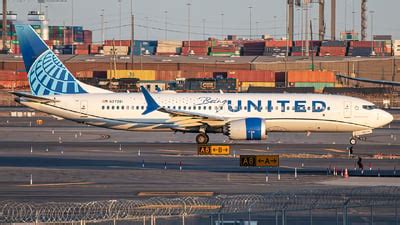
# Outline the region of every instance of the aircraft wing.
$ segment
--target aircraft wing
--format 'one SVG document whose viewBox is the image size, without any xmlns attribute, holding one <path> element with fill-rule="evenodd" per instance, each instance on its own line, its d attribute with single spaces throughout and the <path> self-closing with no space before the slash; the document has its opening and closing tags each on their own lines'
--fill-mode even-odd
<svg viewBox="0 0 400 225">
<path fill-rule="evenodd" d="M 196 127 L 204 125 L 208 125 L 214 127 L 224 126 L 226 122 L 225 118 L 218 116 L 212 116 L 205 114 L 180 110 L 176 110 L 162 107 L 158 104 L 147 90 L 143 87 L 140 88 L 145 98 L 147 105 L 146 109 L 143 113 L 143 115 L 149 114 L 154 111 L 157 111 L 169 114 L 171 118 L 168 122 L 172 122 L 177 125 L 181 127 Z"/>
<path fill-rule="evenodd" d="M 55 100 L 50 98 L 35 96 L 28 93 L 22 92 L 9 92 L 9 93 L 14 95 L 18 97 L 23 97 L 23 98 L 32 102 L 45 103 L 54 102 L 58 102 Z"/>
<path fill-rule="evenodd" d="M 358 81 L 362 82 L 378 84 L 386 85 L 399 86 L 400 86 L 400 82 L 391 81 L 381 80 L 376 80 L 364 78 L 356 78 L 343 75 L 338 74 L 337 77 L 343 78 L 346 79 Z"/>
</svg>

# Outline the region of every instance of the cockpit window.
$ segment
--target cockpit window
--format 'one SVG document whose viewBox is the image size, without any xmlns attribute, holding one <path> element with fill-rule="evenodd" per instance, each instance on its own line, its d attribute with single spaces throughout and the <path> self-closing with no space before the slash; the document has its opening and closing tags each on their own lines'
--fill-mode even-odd
<svg viewBox="0 0 400 225">
<path fill-rule="evenodd" d="M 379 108 L 375 105 L 363 105 L 363 109 L 370 110 L 376 109 Z"/>
</svg>

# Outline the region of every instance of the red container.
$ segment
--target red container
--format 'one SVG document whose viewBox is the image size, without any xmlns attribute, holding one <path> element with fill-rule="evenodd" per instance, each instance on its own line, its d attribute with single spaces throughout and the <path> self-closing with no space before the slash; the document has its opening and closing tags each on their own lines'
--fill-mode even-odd
<svg viewBox="0 0 400 225">
<path fill-rule="evenodd" d="M 177 79 L 175 78 L 181 77 L 181 71 L 156 71 L 156 80 L 169 81 Z"/>
<path fill-rule="evenodd" d="M 361 48 L 366 48 L 371 47 L 373 46 L 373 42 L 371 41 L 350 41 L 350 47 Z"/>
<path fill-rule="evenodd" d="M 92 78 L 93 76 L 93 71 L 80 71 L 78 72 L 77 72 L 74 74 L 76 78 Z"/>
<path fill-rule="evenodd" d="M 190 47 L 208 47 L 210 46 L 210 42 L 208 41 L 190 41 Z M 183 41 L 183 46 L 185 47 L 189 47 L 189 41 Z"/>
<path fill-rule="evenodd" d="M 288 46 L 291 47 L 293 46 L 293 42 L 284 40 L 269 40 L 265 42 L 265 47 L 284 47 Z"/>
<path fill-rule="evenodd" d="M 288 74 L 288 82 L 292 83 L 301 82 L 324 82 L 333 83 L 336 81 L 336 77 L 334 73 L 333 72 L 323 71 L 289 71 Z"/>
<path fill-rule="evenodd" d="M 88 55 L 89 54 L 89 50 L 87 49 L 76 49 L 75 52 L 75 54 L 80 55 Z"/>
<path fill-rule="evenodd" d="M 182 50 L 182 55 L 189 55 L 190 51 L 193 51 L 194 53 L 194 55 L 207 55 L 208 53 L 208 47 L 183 47 Z"/>
<path fill-rule="evenodd" d="M 101 45 L 95 45 L 93 44 L 89 46 L 89 50 L 90 54 L 99 54 L 99 50 L 101 47 Z"/>
<path fill-rule="evenodd" d="M 103 45 L 110 46 L 114 46 L 112 45 L 119 46 L 129 46 L 127 47 L 131 46 L 131 40 L 105 40 L 105 44 Z"/>
<path fill-rule="evenodd" d="M 332 47 L 322 46 L 320 49 L 320 56 L 346 56 L 346 47 Z"/>
<path fill-rule="evenodd" d="M 259 70 L 261 71 L 249 70 L 238 70 L 234 71 L 229 71 L 228 74 L 228 78 L 236 78 L 238 81 L 243 82 L 275 82 L 275 73 L 272 71 L 265 71 Z"/>
<path fill-rule="evenodd" d="M 27 81 L 1 81 L 0 79 L 0 87 L 7 88 L 5 89 L 20 88 L 24 88 L 29 86 L 29 82 Z"/>
<path fill-rule="evenodd" d="M 5 70 L 1 70 L 0 73 L 0 80 L 3 81 L 26 81 L 28 80 L 26 72 L 18 72 Z"/>
<path fill-rule="evenodd" d="M 92 38 L 93 34 L 92 36 L 92 31 L 88 30 L 84 30 L 84 43 L 87 44 L 91 44 L 92 42 Z"/>
<path fill-rule="evenodd" d="M 234 52 L 236 51 L 236 47 L 234 46 L 230 46 L 224 47 L 220 46 L 216 46 L 211 48 L 211 52 L 225 53 L 228 52 Z"/>
</svg>

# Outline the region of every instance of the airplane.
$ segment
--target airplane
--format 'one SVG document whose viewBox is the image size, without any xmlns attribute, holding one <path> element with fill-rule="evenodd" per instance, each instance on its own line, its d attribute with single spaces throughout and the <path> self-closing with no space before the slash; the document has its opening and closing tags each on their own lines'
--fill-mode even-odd
<svg viewBox="0 0 400 225">
<path fill-rule="evenodd" d="M 145 88 L 141 86 L 141 93 L 116 93 L 88 85 L 78 81 L 47 45 L 43 41 L 29 25 L 18 24 L 16 29 L 29 81 L 31 93 L 17 92 L 12 92 L 16 97 L 16 101 L 28 107 L 62 118 L 93 126 L 130 131 L 172 132 L 197 133 L 196 140 L 197 144 L 207 144 L 209 140 L 209 133 L 221 133 L 227 136 L 232 140 L 266 140 L 269 132 L 351 132 L 350 144 L 355 145 L 361 136 L 372 133 L 373 129 L 378 128 L 390 123 L 393 119 L 392 115 L 376 107 L 373 103 L 357 98 L 342 96 L 315 94 L 278 94 L 222 93 L 151 93 Z"/>
</svg>

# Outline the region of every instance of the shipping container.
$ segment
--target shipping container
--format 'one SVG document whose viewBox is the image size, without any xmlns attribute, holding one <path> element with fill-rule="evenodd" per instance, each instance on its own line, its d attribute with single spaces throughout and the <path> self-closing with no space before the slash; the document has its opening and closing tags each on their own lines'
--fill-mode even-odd
<svg viewBox="0 0 400 225">
<path fill-rule="evenodd" d="M 195 55 L 201 55 L 203 56 L 208 55 L 208 51 L 209 51 L 208 47 L 183 47 L 182 50 L 182 55 L 186 55 L 185 56 L 193 53 Z"/>
<path fill-rule="evenodd" d="M 131 40 L 105 40 L 104 43 L 104 45 L 109 46 L 114 46 L 112 45 L 119 46 L 123 46 L 130 47 L 131 45 Z"/>
<path fill-rule="evenodd" d="M 347 47 L 335 47 L 325 46 L 321 46 L 319 52 L 319 56 L 346 56 Z"/>
<path fill-rule="evenodd" d="M 206 48 L 210 47 L 210 43 L 209 41 L 205 41 L 201 40 L 199 41 L 193 40 L 191 41 L 183 41 L 183 47 L 197 47 L 202 48 L 200 47 Z"/>
<path fill-rule="evenodd" d="M 238 80 L 240 82 L 275 82 L 275 74 L 273 71 L 261 70 L 257 71 L 253 70 L 237 70 L 235 71 L 229 71 L 228 74 L 228 78 L 234 78 Z"/>
<path fill-rule="evenodd" d="M 347 47 L 347 42 L 345 41 L 322 41 L 321 44 L 321 46 L 326 47 Z"/>
<path fill-rule="evenodd" d="M 161 71 L 157 70 L 155 76 L 155 80 L 169 81 L 176 80 L 176 78 L 181 77 L 182 72 L 180 71 Z"/>
<path fill-rule="evenodd" d="M 295 83 L 289 83 L 289 86 L 294 87 L 313 87 L 316 91 L 320 92 L 323 91 L 324 88 L 331 87 L 335 87 L 335 83 L 319 82 L 297 82 Z"/>
<path fill-rule="evenodd" d="M 293 46 L 293 42 L 292 42 L 288 40 L 287 41 L 285 40 L 268 40 L 266 41 L 265 42 L 265 47 L 276 47 L 281 48 L 285 47 L 289 46 L 287 47 L 291 47 Z"/>
<path fill-rule="evenodd" d="M 103 46 L 104 55 L 114 55 L 112 54 L 119 55 L 128 55 L 129 51 L 129 47 L 127 46 Z"/>
<path fill-rule="evenodd" d="M 156 71 L 154 70 L 111 70 L 107 70 L 107 79 L 112 79 L 131 78 L 136 78 L 140 80 L 155 80 L 156 76 Z"/>
<path fill-rule="evenodd" d="M 75 77 L 79 79 L 82 78 L 93 78 L 93 71 L 78 71 L 80 72 L 76 72 L 74 75 Z"/>
<path fill-rule="evenodd" d="M 88 30 L 84 30 L 83 32 L 84 38 L 83 42 L 86 44 L 92 44 L 93 40 L 92 35 L 93 37 L 92 32 L 93 31 Z"/>
<path fill-rule="evenodd" d="M 336 81 L 336 77 L 334 72 L 326 71 L 289 71 L 288 74 L 288 81 L 289 83 L 308 82 L 312 82 L 331 83 L 335 83 Z"/>
</svg>

